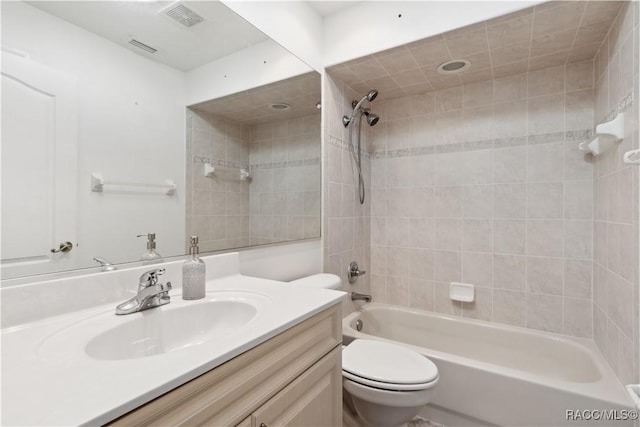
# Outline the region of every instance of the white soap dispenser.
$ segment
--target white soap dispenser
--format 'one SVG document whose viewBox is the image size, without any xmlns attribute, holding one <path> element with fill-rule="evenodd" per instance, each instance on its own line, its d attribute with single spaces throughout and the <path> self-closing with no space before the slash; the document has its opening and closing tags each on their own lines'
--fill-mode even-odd
<svg viewBox="0 0 640 427">
<path fill-rule="evenodd" d="M 206 267 L 204 262 L 199 258 L 198 237 L 196 236 L 191 236 L 190 241 L 189 255 L 183 264 L 182 269 L 182 297 L 186 300 L 192 300 L 204 298 L 206 289 L 205 285 Z"/>
<path fill-rule="evenodd" d="M 163 262 L 163 258 L 156 250 L 155 233 L 151 233 L 147 234 L 138 235 L 137 237 L 147 236 L 148 239 L 147 244 L 147 251 L 142 254 L 140 259 L 141 259 L 143 265 L 153 264 Z"/>
</svg>

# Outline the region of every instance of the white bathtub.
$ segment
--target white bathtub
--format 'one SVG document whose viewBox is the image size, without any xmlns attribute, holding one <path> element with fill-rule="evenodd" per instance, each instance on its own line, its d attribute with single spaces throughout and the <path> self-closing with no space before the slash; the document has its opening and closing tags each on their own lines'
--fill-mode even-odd
<svg viewBox="0 0 640 427">
<path fill-rule="evenodd" d="M 435 399 L 420 413 L 434 421 L 449 425 L 554 426 L 570 426 L 595 425 L 633 426 L 633 420 L 567 421 L 567 410 L 617 410 L 612 416 L 625 417 L 625 411 L 632 409 L 632 403 L 624 388 L 591 341 L 567 337 L 510 326 L 446 316 L 424 311 L 375 303 L 371 303 L 342 320 L 345 344 L 356 338 L 364 338 L 395 342 L 416 350 L 430 359 L 438 366 L 440 377 Z M 363 320 L 362 332 L 356 330 L 356 320 Z M 599 412 L 587 412 L 584 417 L 599 416 Z"/>
</svg>

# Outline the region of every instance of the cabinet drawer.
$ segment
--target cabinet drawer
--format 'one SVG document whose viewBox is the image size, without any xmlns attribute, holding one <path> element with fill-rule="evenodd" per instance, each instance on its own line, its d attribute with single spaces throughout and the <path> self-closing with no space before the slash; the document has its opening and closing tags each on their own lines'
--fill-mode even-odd
<svg viewBox="0 0 640 427">
<path fill-rule="evenodd" d="M 258 409 L 252 416 L 251 427 L 335 427 L 341 425 L 342 411 L 342 386 L 341 347 L 337 347 L 327 355 Z"/>
<path fill-rule="evenodd" d="M 341 343 L 341 326 L 340 305 L 336 305 L 316 315 L 208 372 L 113 421 L 110 426 L 146 426 L 155 425 L 188 426 L 194 425 L 229 426 L 239 424 L 270 398 Z"/>
</svg>

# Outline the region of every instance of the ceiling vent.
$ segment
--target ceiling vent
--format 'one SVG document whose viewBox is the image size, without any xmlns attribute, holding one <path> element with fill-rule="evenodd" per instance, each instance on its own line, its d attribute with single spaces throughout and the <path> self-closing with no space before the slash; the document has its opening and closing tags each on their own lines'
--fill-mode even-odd
<svg viewBox="0 0 640 427">
<path fill-rule="evenodd" d="M 168 8 L 163 11 L 164 14 L 173 20 L 187 27 L 191 27 L 203 21 L 205 19 L 192 10 L 182 4 L 178 3 L 168 7 Z"/>
<path fill-rule="evenodd" d="M 131 39 L 128 43 L 136 47 L 152 54 L 157 52 L 157 49 L 154 48 L 134 39 Z"/>
</svg>

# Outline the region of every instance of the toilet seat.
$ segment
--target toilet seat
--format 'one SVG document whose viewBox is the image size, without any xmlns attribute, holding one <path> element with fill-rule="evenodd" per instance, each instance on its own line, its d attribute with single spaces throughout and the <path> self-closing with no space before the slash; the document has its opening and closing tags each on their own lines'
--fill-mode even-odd
<svg viewBox="0 0 640 427">
<path fill-rule="evenodd" d="M 365 386 L 392 391 L 412 391 L 423 390 L 433 387 L 438 381 L 438 369 L 433 362 L 416 352 L 400 346 L 379 341 L 360 339 L 356 339 L 343 350 L 343 376 L 347 379 Z"/>
<path fill-rule="evenodd" d="M 438 382 L 438 378 L 428 383 L 410 384 L 404 384 L 388 383 L 370 380 L 370 379 L 359 377 L 344 370 L 342 372 L 344 378 L 351 381 L 364 386 L 387 391 L 396 391 L 400 392 L 425 390 L 434 386 Z"/>
</svg>

